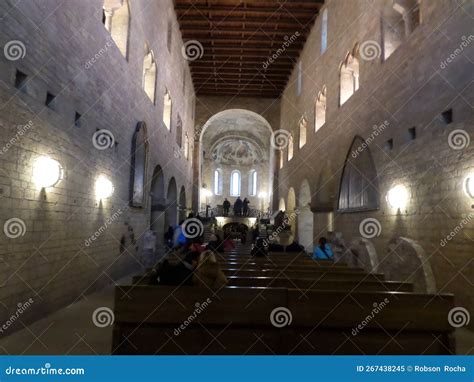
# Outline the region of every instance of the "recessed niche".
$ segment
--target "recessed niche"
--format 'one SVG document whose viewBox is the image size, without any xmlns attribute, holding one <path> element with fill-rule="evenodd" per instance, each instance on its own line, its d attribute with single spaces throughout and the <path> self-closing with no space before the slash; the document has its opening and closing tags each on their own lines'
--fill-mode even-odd
<svg viewBox="0 0 474 382">
<path fill-rule="evenodd" d="M 52 108 L 54 107 L 54 102 L 56 98 L 56 96 L 49 92 L 47 92 L 45 104 L 47 107 Z"/>
<path fill-rule="evenodd" d="M 387 151 L 393 150 L 394 144 L 394 143 L 393 139 L 390 139 L 385 142 L 384 149 Z"/>
<path fill-rule="evenodd" d="M 24 92 L 26 92 L 26 85 L 28 76 L 24 73 L 19 70 L 16 71 L 15 80 L 15 87 L 20 90 Z"/>
<path fill-rule="evenodd" d="M 449 124 L 453 122 L 453 110 L 451 109 L 449 109 L 441 113 L 441 119 L 445 124 Z"/>
</svg>

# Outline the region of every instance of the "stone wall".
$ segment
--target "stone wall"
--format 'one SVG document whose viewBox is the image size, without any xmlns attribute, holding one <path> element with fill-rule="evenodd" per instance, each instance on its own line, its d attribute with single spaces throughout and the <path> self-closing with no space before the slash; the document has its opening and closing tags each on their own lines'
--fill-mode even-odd
<svg viewBox="0 0 474 382">
<path fill-rule="evenodd" d="M 294 69 L 281 101 L 281 126 L 291 131 L 297 137 L 297 123 L 303 114 L 310 120 L 306 146 L 298 150 L 296 138 L 294 159 L 285 163 L 279 175 L 279 197 L 287 198 L 291 186 L 298 192 L 304 179 L 308 179 L 311 189 L 315 224 L 314 239 L 327 234 L 328 211 L 334 211 L 334 230 L 341 232 L 347 244 L 360 237 L 359 224 L 366 218 L 376 218 L 380 225 L 380 235 L 370 240 L 375 246 L 382 271 L 388 271 L 392 278 L 403 277 L 407 272 L 396 272 L 396 268 L 407 267 L 415 272 L 421 267 L 421 262 L 428 262 L 433 272 L 437 292 L 456 293 L 457 304 L 474 311 L 474 297 L 472 285 L 474 242 L 474 219 L 469 219 L 473 202 L 463 191 L 463 183 L 467 175 L 474 170 L 474 147 L 472 143 L 453 148 L 454 134 L 472 140 L 474 131 L 474 90 L 473 85 L 474 37 L 472 33 L 472 20 L 474 5 L 473 1 L 421 1 L 421 24 L 385 62 L 380 56 L 360 58 L 360 88 L 347 102 L 339 107 L 339 67 L 344 58 L 357 42 L 362 46 L 370 39 L 381 47 L 381 13 L 386 2 L 349 1 L 327 0 L 325 7 L 329 10 L 328 48 L 324 54 L 320 54 L 321 16 L 317 19 L 301 55 L 303 76 L 301 96 L 296 95 L 297 73 Z M 336 209 L 342 170 L 352 142 L 357 135 L 365 139 L 372 138 L 368 146 L 377 169 L 381 208 L 373 212 L 343 213 Z M 385 197 L 389 189 L 400 182 L 407 187 L 410 195 L 406 209 L 397 212 L 387 204 Z M 327 85 L 327 113 L 325 125 L 314 133 L 314 102 L 323 85 Z M 400 237 L 407 237 L 422 247 L 426 255 L 422 261 L 409 250 L 392 257 L 391 250 Z M 461 224 L 463 229 L 446 245 L 441 245 L 441 241 Z M 453 123 L 442 122 L 441 113 L 452 108 Z M 416 126 L 416 139 L 412 139 L 408 130 Z M 387 125 L 374 135 L 374 126 L 381 126 L 387 121 Z M 393 140 L 393 149 L 388 148 L 388 140 Z"/>
<path fill-rule="evenodd" d="M 35 302 L 20 316 L 23 323 L 36 319 L 101 287 L 132 271 L 147 261 L 142 254 L 142 236 L 150 222 L 149 190 L 153 169 L 160 164 L 163 170 L 166 188 L 173 176 L 179 191 L 184 185 L 188 208 L 191 202 L 192 168 L 192 154 L 187 161 L 176 143 L 176 124 L 178 112 L 183 122 L 183 132 L 188 134 L 192 143 L 194 139 L 193 121 L 194 91 L 188 66 L 181 53 L 182 41 L 171 1 L 135 0 L 129 2 L 131 19 L 127 59 L 120 52 L 102 23 L 102 0 L 71 1 L 58 7 L 55 1 L 17 2 L 7 0 L 0 4 L 2 19 L 0 27 L 0 148 L 0 221 L 3 227 L 10 218 L 20 219 L 24 224 L 23 236 L 10 238 L 2 231 L 0 237 L 0 324 L 16 311 L 18 305 L 32 298 Z M 144 208 L 129 208 L 131 141 L 139 121 L 146 122 L 148 139 Z M 54 187 L 41 191 L 32 183 L 32 167 L 36 157 L 47 155 L 59 161 L 64 169 L 64 178 Z M 152 103 L 142 88 L 144 42 L 153 50 L 157 66 L 156 103 Z M 100 202 L 95 197 L 94 182 L 101 173 L 110 179 L 115 189 L 113 196 Z M 114 136 L 115 144 L 109 149 L 99 150 L 93 145 L 92 136 L 99 129 L 106 129 Z M 164 126 L 162 118 L 164 87 L 170 91 L 173 101 L 171 133 Z M 18 40 L 24 47 L 24 57 L 5 57 L 3 48 L 9 41 Z M 17 69 L 28 76 L 22 92 L 15 87 Z M 167 49 L 168 20 L 172 27 L 171 50 Z M 49 107 L 45 106 L 48 91 L 57 97 Z M 75 113 L 81 114 L 80 127 L 75 126 Z M 96 230 L 98 238 L 87 245 L 86 240 L 94 235 Z M 9 331 L 22 326 L 17 322 Z"/>
</svg>

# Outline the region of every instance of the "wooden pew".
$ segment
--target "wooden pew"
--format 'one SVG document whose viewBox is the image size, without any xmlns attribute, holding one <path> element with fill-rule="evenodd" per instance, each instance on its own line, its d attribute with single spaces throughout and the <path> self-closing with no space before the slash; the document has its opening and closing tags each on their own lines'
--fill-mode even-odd
<svg viewBox="0 0 474 382">
<path fill-rule="evenodd" d="M 206 288 L 184 287 L 117 286 L 115 298 L 115 321 L 112 354 L 365 354 L 448 354 L 454 352 L 453 329 L 447 319 L 449 311 L 454 307 L 453 295 L 424 295 L 409 293 L 374 292 L 309 291 L 304 295 L 298 290 L 278 288 L 225 288 L 214 294 Z M 286 326 L 276 327 L 275 312 L 286 308 L 290 311 Z M 385 300 L 389 302 L 374 315 L 375 303 L 379 308 Z"/>
<path fill-rule="evenodd" d="M 270 269 L 266 270 L 227 269 L 223 269 L 224 274 L 227 276 L 236 276 L 256 278 L 259 277 L 284 277 L 292 279 L 294 278 L 327 279 L 350 280 L 375 280 L 384 281 L 384 275 L 379 273 L 369 273 L 357 271 L 349 272 L 342 272 L 335 270 L 315 270 L 303 271 L 281 270 Z"/>
<path fill-rule="evenodd" d="M 256 278 L 250 277 L 228 276 L 229 286 L 250 287 L 285 288 L 289 289 L 291 288 L 303 290 L 327 290 L 350 291 L 386 291 L 413 292 L 413 284 L 404 282 L 363 280 L 364 281 L 329 279 L 324 280 L 304 279 L 289 279 L 285 277 L 262 277 Z"/>
</svg>

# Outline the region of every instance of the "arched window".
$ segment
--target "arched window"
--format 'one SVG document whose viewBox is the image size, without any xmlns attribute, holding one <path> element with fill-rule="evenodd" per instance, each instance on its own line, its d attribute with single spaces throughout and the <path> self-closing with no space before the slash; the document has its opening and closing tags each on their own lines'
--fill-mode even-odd
<svg viewBox="0 0 474 382">
<path fill-rule="evenodd" d="M 109 32 L 113 40 L 124 57 L 127 58 L 128 52 L 130 21 L 130 9 L 128 0 L 124 0 L 120 2 L 108 0 L 104 0 L 103 13 L 103 22 L 105 27 Z"/>
<path fill-rule="evenodd" d="M 288 138 L 288 161 L 290 161 L 293 157 L 294 149 L 294 145 L 293 136 L 290 134 Z"/>
<path fill-rule="evenodd" d="M 327 7 L 323 12 L 322 16 L 321 33 L 321 54 L 322 54 L 326 51 L 327 47 L 328 33 L 328 12 Z"/>
<path fill-rule="evenodd" d="M 241 175 L 239 171 L 238 170 L 234 170 L 231 174 L 230 183 L 230 195 L 235 197 L 240 196 L 241 188 Z"/>
<path fill-rule="evenodd" d="M 157 69 L 154 55 L 152 50 L 145 43 L 145 53 L 143 67 L 143 71 L 142 86 L 145 92 L 153 103 L 155 103 L 156 83 L 156 73 Z"/>
<path fill-rule="evenodd" d="M 307 138 L 307 121 L 305 117 L 302 117 L 299 122 L 299 148 L 301 148 L 306 144 Z"/>
<path fill-rule="evenodd" d="M 382 16 L 383 30 L 383 37 L 384 59 L 387 59 L 413 31 L 421 22 L 420 9 L 420 0 L 396 0 L 384 7 Z"/>
<path fill-rule="evenodd" d="M 255 170 L 251 170 L 249 173 L 249 182 L 248 184 L 249 188 L 248 192 L 250 196 L 256 196 L 257 194 L 257 171 Z"/>
<path fill-rule="evenodd" d="M 188 134 L 186 132 L 185 136 L 184 147 L 184 155 L 186 160 L 188 160 L 189 159 L 190 145 Z"/>
<path fill-rule="evenodd" d="M 169 131 L 171 131 L 172 111 L 172 100 L 169 92 L 168 89 L 165 89 L 164 99 L 163 114 L 163 121 L 166 127 Z"/>
<path fill-rule="evenodd" d="M 356 44 L 352 52 L 347 53 L 346 57 L 341 64 L 340 69 L 340 107 L 358 90 L 359 86 L 359 71 L 358 48 L 358 44 Z"/>
<path fill-rule="evenodd" d="M 322 89 L 318 94 L 318 96 L 315 103 L 315 132 L 317 131 L 325 124 L 326 120 L 326 86 L 324 85 Z"/>
<path fill-rule="evenodd" d="M 146 163 L 148 147 L 146 125 L 144 122 L 139 122 L 136 127 L 136 129 L 132 139 L 131 156 L 131 171 L 130 194 L 130 205 L 133 207 L 144 207 L 144 193 L 146 173 Z"/>
<path fill-rule="evenodd" d="M 342 176 L 339 195 L 338 210 L 349 211 L 372 210 L 379 208 L 379 200 L 377 176 L 376 169 L 369 149 L 361 137 L 356 137 L 353 142 L 347 156 Z M 359 147 L 366 147 L 361 151 Z"/>
<path fill-rule="evenodd" d="M 180 116 L 179 113 L 177 117 L 176 128 L 176 141 L 180 149 L 182 146 L 182 121 Z"/>
<path fill-rule="evenodd" d="M 284 151 L 282 150 L 281 149 L 279 153 L 279 158 L 280 168 L 281 170 L 284 166 Z"/>
<path fill-rule="evenodd" d="M 214 174 L 214 182 L 213 187 L 214 195 L 222 195 L 223 187 L 222 169 L 215 169 Z"/>
<path fill-rule="evenodd" d="M 297 76 L 296 91 L 296 95 L 299 96 L 301 95 L 302 89 L 302 80 L 303 82 L 302 75 L 302 61 L 300 60 L 297 65 Z"/>
</svg>

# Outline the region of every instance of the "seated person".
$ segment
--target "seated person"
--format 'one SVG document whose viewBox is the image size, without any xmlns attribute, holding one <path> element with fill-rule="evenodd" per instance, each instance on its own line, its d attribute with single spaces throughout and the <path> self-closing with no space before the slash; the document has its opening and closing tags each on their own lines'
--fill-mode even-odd
<svg viewBox="0 0 474 382">
<path fill-rule="evenodd" d="M 225 275 L 222 271 L 216 259 L 215 254 L 211 251 L 204 251 L 199 258 L 199 262 L 194 272 L 193 281 L 194 285 L 201 286 L 206 286 L 212 289 L 217 289 L 223 287 L 227 285 L 228 281 Z"/>
<path fill-rule="evenodd" d="M 332 250 L 325 237 L 321 237 L 319 240 L 319 245 L 314 247 L 313 255 L 313 259 L 333 259 L 334 257 Z"/>
<path fill-rule="evenodd" d="M 223 242 L 217 234 L 214 234 L 210 236 L 210 239 L 208 244 L 206 248 L 208 250 L 215 251 L 213 252 L 219 253 L 224 252 Z"/>
<path fill-rule="evenodd" d="M 164 259 L 158 266 L 156 271 L 158 285 L 193 285 L 192 277 L 199 260 L 200 254 L 199 252 L 189 252 L 182 261 L 177 264 L 170 264 L 169 259 Z"/>
<path fill-rule="evenodd" d="M 197 252 L 201 253 L 206 249 L 204 245 L 203 244 L 202 239 L 199 237 L 192 239 L 190 244 L 189 249 L 192 252 Z"/>
<path fill-rule="evenodd" d="M 305 250 L 305 248 L 295 241 L 294 240 L 291 244 L 286 247 L 286 252 L 304 252 Z"/>
<path fill-rule="evenodd" d="M 232 238 L 230 234 L 229 234 L 225 239 L 223 243 L 224 250 L 225 252 L 229 252 L 235 249 L 236 247 L 235 241 Z"/>
<path fill-rule="evenodd" d="M 254 247 L 252 249 L 250 255 L 253 257 L 263 257 L 267 256 L 267 248 L 263 239 L 259 238 L 256 243 Z"/>
</svg>

